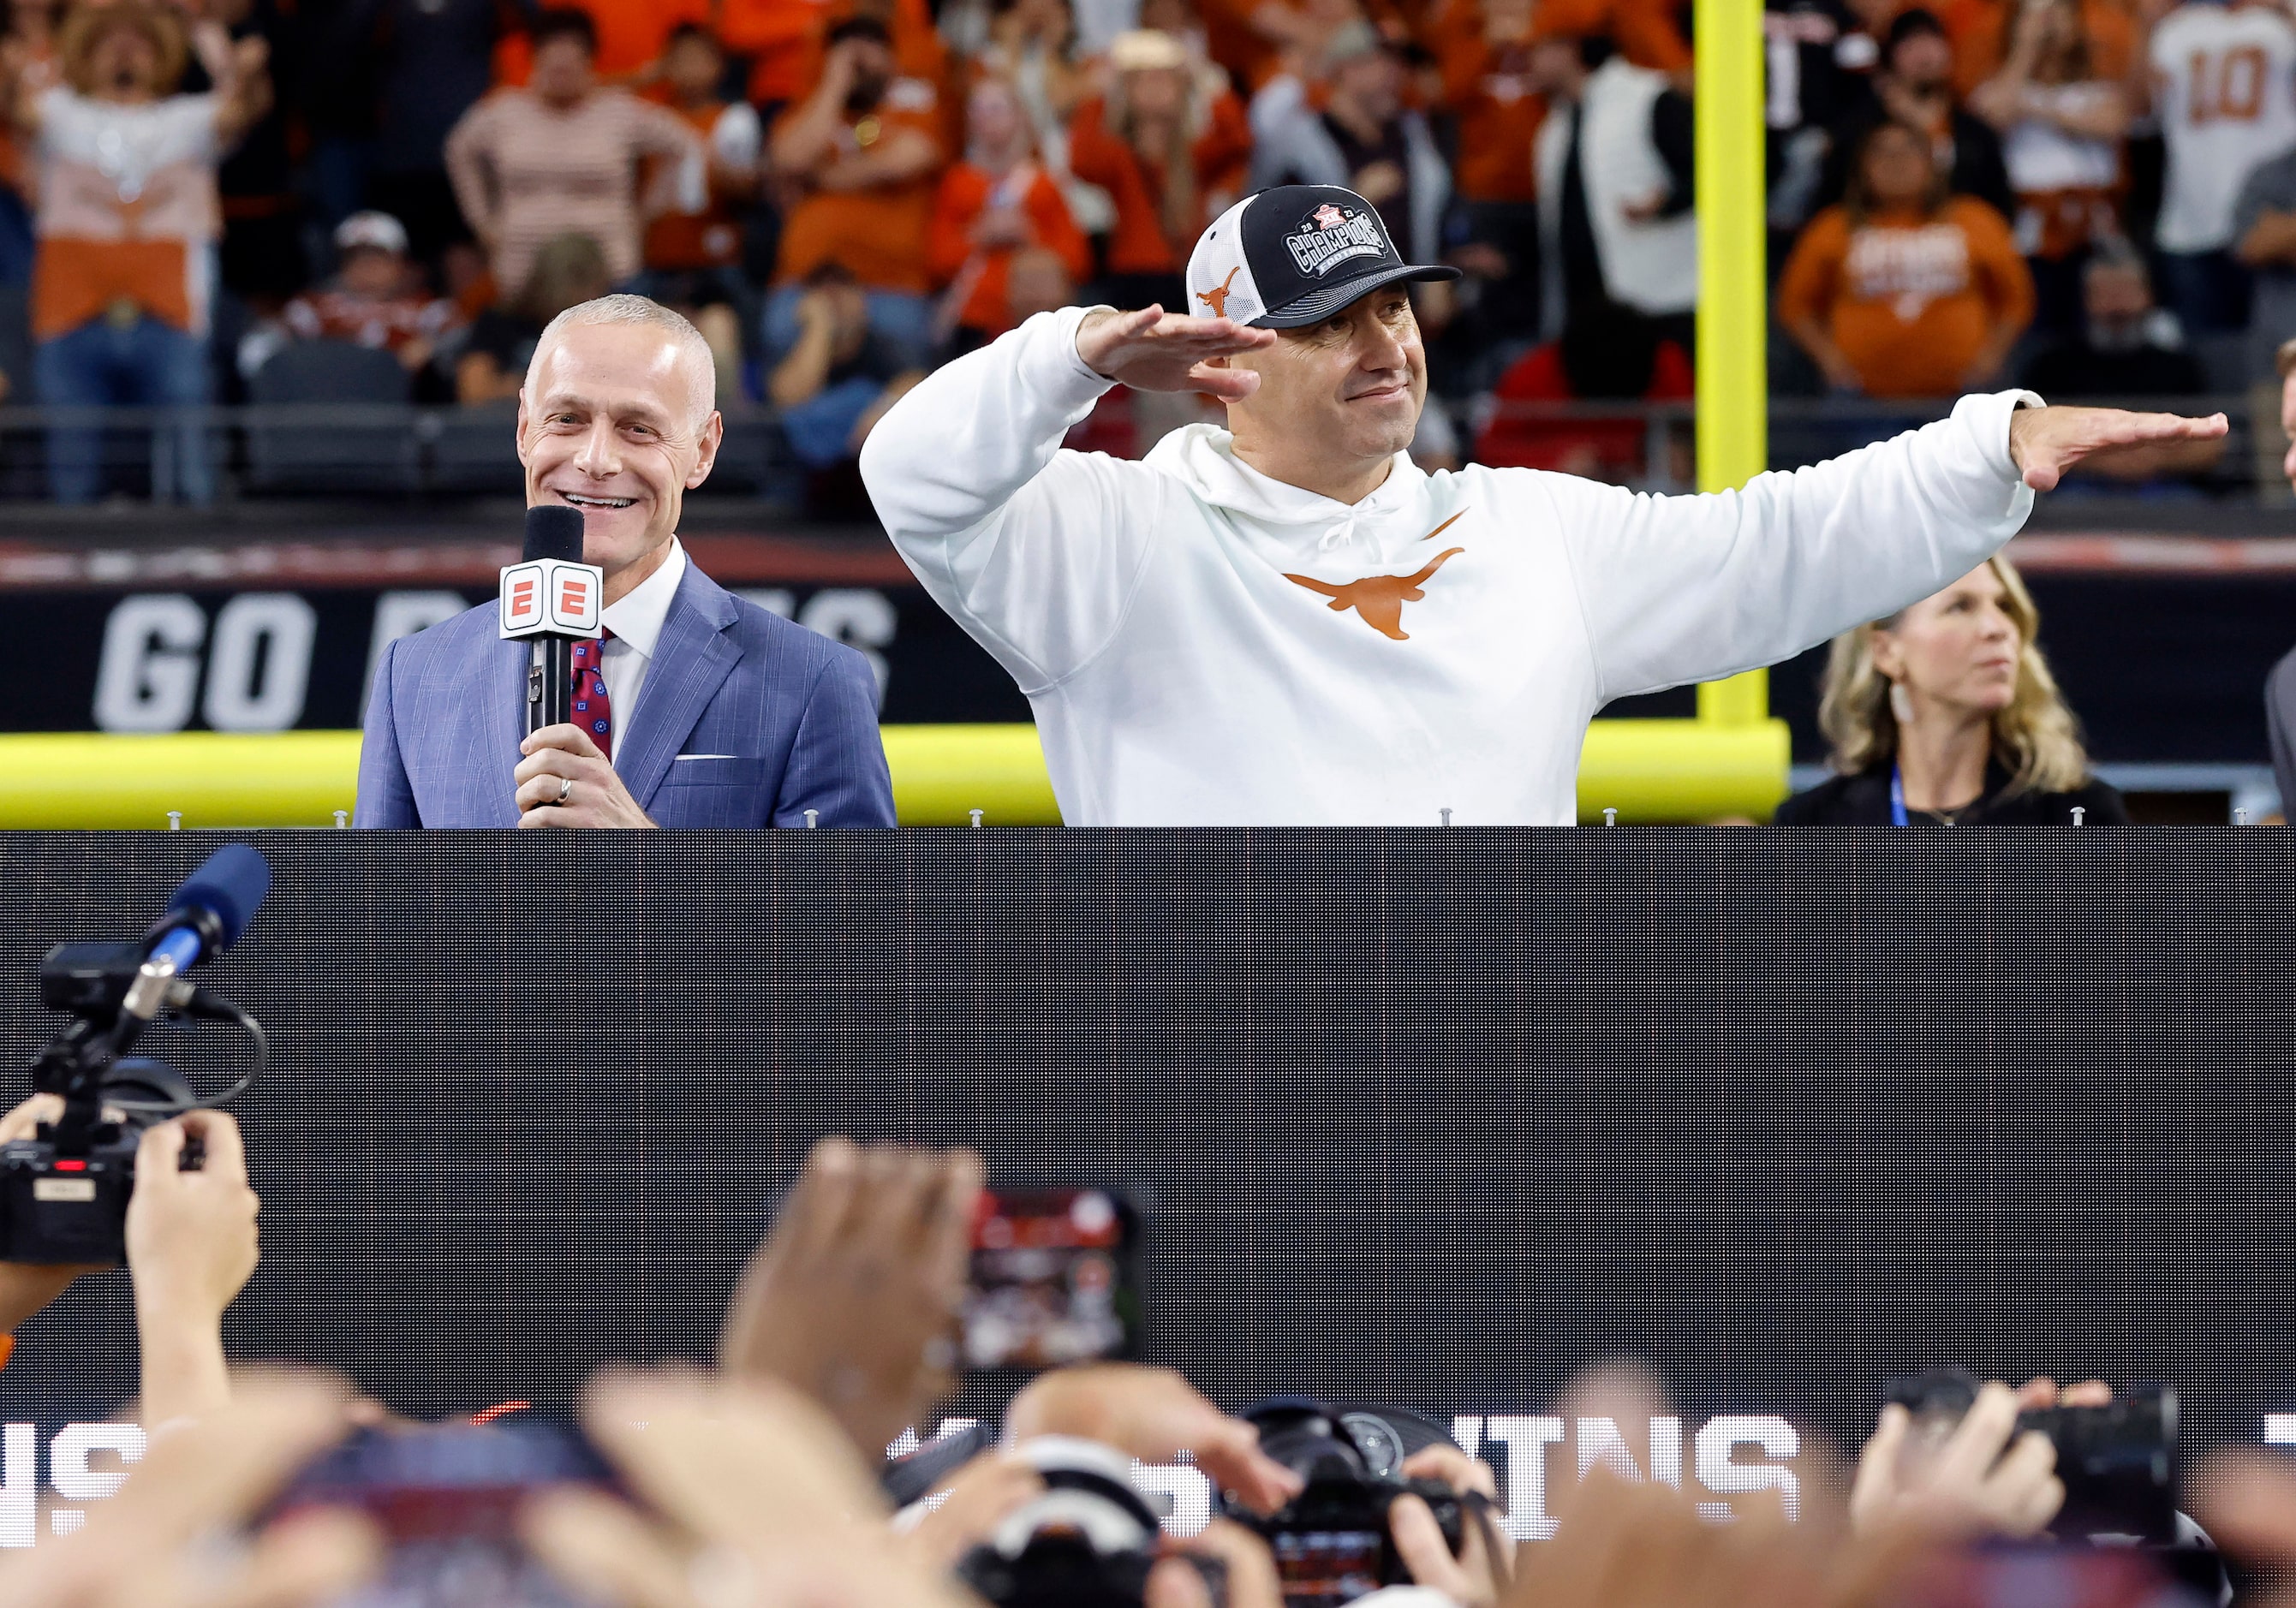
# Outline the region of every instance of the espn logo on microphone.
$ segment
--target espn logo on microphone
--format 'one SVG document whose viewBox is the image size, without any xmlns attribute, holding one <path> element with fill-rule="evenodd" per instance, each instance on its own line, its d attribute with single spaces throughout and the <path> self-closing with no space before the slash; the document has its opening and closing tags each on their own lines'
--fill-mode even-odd
<svg viewBox="0 0 2296 1608">
<path fill-rule="evenodd" d="M 501 572 L 500 636 L 505 639 L 546 635 L 598 638 L 603 571 L 596 566 L 561 560 L 536 560 L 505 567 Z"/>
</svg>

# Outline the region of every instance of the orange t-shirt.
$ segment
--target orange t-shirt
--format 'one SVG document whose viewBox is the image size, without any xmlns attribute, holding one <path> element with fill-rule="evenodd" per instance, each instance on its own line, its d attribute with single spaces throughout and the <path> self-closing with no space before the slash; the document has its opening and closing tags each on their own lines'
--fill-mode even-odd
<svg viewBox="0 0 2296 1608">
<path fill-rule="evenodd" d="M 761 106 L 800 100 L 811 93 L 819 78 L 826 33 L 833 23 L 855 12 L 849 0 L 721 0 L 718 34 L 727 48 L 753 60 L 748 98 Z M 894 0 L 888 22 L 898 73 L 943 87 L 947 53 L 924 0 Z"/>
<path fill-rule="evenodd" d="M 1692 51 L 1678 22 L 1676 0 L 1542 0 L 1537 10 L 1536 31 L 1540 37 L 1608 35 L 1614 41 L 1620 54 L 1632 65 L 1670 73 L 1685 71 L 1692 66 Z"/>
<path fill-rule="evenodd" d="M 1023 188 L 1019 173 L 1002 182 L 972 163 L 960 163 L 943 173 L 928 241 L 928 264 L 936 283 L 963 290 L 957 324 L 993 336 L 1013 327 L 1008 308 L 1008 275 L 1014 246 L 977 251 L 968 236 L 973 222 L 1000 192 L 1020 187 L 1018 204 L 1031 222 L 1032 245 L 1049 249 L 1061 255 L 1073 281 L 1081 282 L 1090 274 L 1090 245 L 1073 220 L 1057 184 L 1034 163 L 1028 164 Z"/>
<path fill-rule="evenodd" d="M 599 38 L 594 70 L 608 81 L 627 78 L 653 64 L 661 57 L 672 29 L 683 23 L 709 24 L 710 0 L 553 0 L 585 12 L 592 20 Z M 494 60 L 496 81 L 500 86 L 524 86 L 532 70 L 531 38 L 522 30 L 506 34 L 496 45 Z"/>
<path fill-rule="evenodd" d="M 39 241 L 32 275 L 31 322 L 34 338 L 45 340 L 72 331 L 104 315 L 116 302 L 131 302 L 157 319 L 182 330 L 193 330 L 197 316 L 188 290 L 188 254 L 185 243 L 176 240 L 93 240 L 51 235 Z"/>
<path fill-rule="evenodd" d="M 1247 93 L 1255 93 L 1283 67 L 1283 47 L 1252 25 L 1253 15 L 1271 4 L 1297 13 L 1305 10 L 1296 0 L 1199 0 L 1195 9 L 1203 26 L 1205 53 Z M 1425 18 L 1422 8 L 1406 0 L 1357 0 L 1355 9 L 1383 37 L 1398 43 L 1423 43 Z"/>
<path fill-rule="evenodd" d="M 1953 82 L 1956 96 L 1963 99 L 2000 70 L 2006 54 L 2011 0 L 1948 0 L 1936 10 L 1953 49 Z M 2080 0 L 2081 20 L 2090 45 L 2090 77 L 2120 82 L 2128 74 L 2137 49 L 2137 21 L 2125 0 Z"/>
<path fill-rule="evenodd" d="M 1070 169 L 1076 177 L 1109 191 L 1117 214 L 1108 243 L 1107 267 L 1112 273 L 1170 273 L 1177 270 L 1209 220 L 1203 200 L 1215 193 L 1241 195 L 1246 182 L 1252 143 L 1247 113 L 1233 94 L 1223 91 L 1213 100 L 1206 125 L 1191 151 L 1196 171 L 1198 206 L 1183 242 L 1167 240 L 1162 224 L 1163 163 L 1147 160 L 1107 127 L 1104 100 L 1095 96 L 1081 103 L 1070 123 Z"/>
<path fill-rule="evenodd" d="M 2034 286 L 2005 221 L 1982 201 L 1956 196 L 1931 217 L 1909 212 L 1876 217 L 1853 229 L 1844 207 L 1831 207 L 1814 218 L 1795 247 L 1779 283 L 1780 316 L 1822 323 L 1857 373 L 1866 393 L 1877 398 L 1931 398 L 1956 395 L 1964 389 L 1969 368 L 1988 340 L 2005 326 L 2022 327 L 2033 316 Z"/>
<path fill-rule="evenodd" d="M 1533 152 L 1536 135 L 1546 109 L 1544 98 L 1532 92 L 1521 75 L 1529 48 L 1523 45 L 1495 45 L 1485 37 L 1478 7 L 1456 4 L 1439 21 L 1436 52 L 1441 69 L 1445 103 L 1457 120 L 1457 154 L 1453 173 L 1459 197 L 1469 201 L 1525 202 L 1537 199 Z"/>
<path fill-rule="evenodd" d="M 1249 93 L 1257 91 L 1275 72 L 1279 63 L 1280 47 L 1253 27 L 1250 18 L 1268 0 L 1201 0 L 1197 9 L 1203 26 L 1206 53 Z"/>
<path fill-rule="evenodd" d="M 824 263 L 834 262 L 845 267 L 866 289 L 917 294 L 930 291 L 926 239 L 934 205 L 937 180 L 929 173 L 898 185 L 849 193 L 815 192 L 807 195 L 788 213 L 780 243 L 775 283 L 796 283 Z M 875 114 L 847 120 L 840 144 L 849 153 L 864 148 L 864 127 L 874 122 L 885 134 L 904 127 L 921 133 L 939 147 L 940 119 L 935 104 L 910 108 L 882 107 Z"/>
<path fill-rule="evenodd" d="M 650 268 L 677 270 L 722 267 L 740 260 L 742 227 L 713 183 L 708 206 L 701 212 L 666 210 L 652 217 L 647 227 L 643 251 L 644 263 Z M 697 110 L 676 105 L 668 86 L 656 86 L 645 97 L 667 107 L 693 127 L 706 144 L 727 106 L 715 102 Z M 658 183 L 662 176 L 658 172 L 652 176 Z"/>
</svg>

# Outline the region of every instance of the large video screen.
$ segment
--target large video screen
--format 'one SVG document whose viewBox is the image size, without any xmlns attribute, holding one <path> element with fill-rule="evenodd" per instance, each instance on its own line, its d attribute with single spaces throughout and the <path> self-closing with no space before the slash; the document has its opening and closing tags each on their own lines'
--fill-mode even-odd
<svg viewBox="0 0 2296 1608">
<path fill-rule="evenodd" d="M 1119 1185 L 1148 1197 L 1146 1347 L 1228 1406 L 1294 1391 L 1429 1411 L 1501 1466 L 1519 1532 L 1540 1534 L 1551 1488 L 1605 1448 L 1606 1427 L 1557 1413 L 1559 1387 L 1590 1360 L 1645 1357 L 1672 1382 L 1680 1408 L 1636 1462 L 1717 1495 L 1788 1482 L 1808 1439 L 1858 1440 L 1888 1375 L 1933 1365 L 2179 1386 L 2189 1447 L 2262 1440 L 2296 1408 L 2296 1338 L 2286 1273 L 2296 1238 L 2295 853 L 2284 832 L 1716 833 L 1578 832 L 256 834 L 276 883 L 244 941 L 205 975 L 268 1025 L 271 1071 L 238 1104 L 263 1205 L 264 1263 L 227 1326 L 234 1355 L 324 1363 L 408 1415 L 456 1416 L 513 1399 L 563 1407 L 602 1363 L 708 1356 L 734 1279 L 814 1137 L 976 1144 L 1003 1183 Z M 0 1382 L 0 1544 L 34 1542 L 35 1491 L 96 1492 L 135 1438 L 99 1425 L 135 1389 L 125 1275 L 89 1279 L 24 1331 Z M 20 1070 L 53 1030 L 34 986 L 39 954 L 56 940 L 137 935 L 217 838 L 193 834 L 14 836 L 0 841 L 0 1059 Z M 208 1031 L 150 1038 L 198 1079 L 225 1075 L 234 1046 Z M 980 1382 L 947 1411 L 993 1415 L 998 1393 Z"/>
</svg>

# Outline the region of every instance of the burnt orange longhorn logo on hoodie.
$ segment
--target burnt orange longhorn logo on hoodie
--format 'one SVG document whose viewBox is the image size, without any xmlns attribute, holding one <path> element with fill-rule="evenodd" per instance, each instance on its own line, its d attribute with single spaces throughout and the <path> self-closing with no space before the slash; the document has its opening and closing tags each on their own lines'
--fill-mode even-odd
<svg viewBox="0 0 2296 1608">
<path fill-rule="evenodd" d="M 1334 613 L 1355 610 L 1374 630 L 1398 642 L 1411 639 L 1401 628 L 1402 603 L 1424 599 L 1424 585 L 1450 558 L 1466 551 L 1461 546 L 1446 550 L 1416 572 L 1403 576 L 1376 575 L 1349 582 L 1332 583 L 1286 571 L 1285 579 L 1332 599 L 1329 606 Z M 1430 540 L 1462 516 L 1456 514 L 1419 540 Z"/>
</svg>

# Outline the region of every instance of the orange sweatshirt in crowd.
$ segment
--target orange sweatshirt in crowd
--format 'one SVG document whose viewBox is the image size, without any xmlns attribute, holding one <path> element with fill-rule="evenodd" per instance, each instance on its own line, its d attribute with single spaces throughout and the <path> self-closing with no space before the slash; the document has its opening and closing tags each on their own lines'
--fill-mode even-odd
<svg viewBox="0 0 2296 1608">
<path fill-rule="evenodd" d="M 753 59 L 748 97 L 761 107 L 804 99 L 818 81 L 826 34 L 832 23 L 854 13 L 857 8 L 844 0 L 720 0 L 718 33 L 727 49 Z M 946 51 L 924 0 L 893 0 L 888 21 L 898 72 L 945 88 Z"/>
<path fill-rule="evenodd" d="M 1536 199 L 1533 144 L 1546 108 L 1543 97 L 1532 93 L 1521 77 L 1528 45 L 1496 45 L 1486 37 L 1480 8 L 1466 0 L 1455 0 L 1434 26 L 1435 51 L 1440 65 L 1445 101 L 1457 120 L 1457 153 L 1453 175 L 1458 197 L 1468 201 L 1524 202 Z"/>
<path fill-rule="evenodd" d="M 1013 327 L 1007 290 L 1010 265 L 1017 247 L 977 251 L 969 236 L 974 220 L 993 203 L 1016 205 L 1029 216 L 1032 230 L 1031 246 L 1048 248 L 1061 256 L 1073 282 L 1081 283 L 1091 272 L 1089 242 L 1073 220 L 1058 185 L 1034 161 L 1000 181 L 968 161 L 951 168 L 943 174 L 928 239 L 928 266 L 937 283 L 964 287 L 956 324 L 994 336 Z"/>
<path fill-rule="evenodd" d="M 865 289 L 923 295 L 931 290 L 926 241 L 935 200 L 937 175 L 931 172 L 901 185 L 844 193 L 819 191 L 808 194 L 790 210 L 782 234 L 775 283 L 800 282 L 822 263 L 834 261 L 846 268 Z M 936 102 L 915 88 L 918 105 L 895 105 L 891 96 L 876 112 L 858 119 L 848 117 L 840 144 L 847 152 L 861 149 L 865 127 L 871 140 L 898 127 L 913 128 L 941 146 L 942 123 Z"/>
<path fill-rule="evenodd" d="M 1877 398 L 1931 398 L 1956 396 L 1965 389 L 1969 368 L 1990 338 L 2005 325 L 2021 326 L 2032 318 L 2035 291 L 2005 220 L 1982 201 L 1956 196 L 1931 217 L 1911 210 L 1878 215 L 1854 229 L 1843 206 L 1828 208 L 1811 221 L 1789 259 L 1777 292 L 1782 319 L 1809 318 L 1823 324 L 1857 373 L 1866 393 Z"/>
<path fill-rule="evenodd" d="M 1276 70 L 1281 48 L 1250 24 L 1250 16 L 1269 0 L 1200 0 L 1196 9 L 1204 29 L 1206 54 L 1229 73 L 1237 86 L 1247 94 L 1257 90 Z"/>
<path fill-rule="evenodd" d="M 1953 49 L 1955 94 L 1963 99 L 1999 71 L 2005 58 L 2013 0 L 1947 0 L 1936 9 Z M 2126 0 L 2080 0 L 2081 21 L 2089 43 L 2092 78 L 2121 81 L 2128 76 L 2137 48 L 2137 21 Z"/>
<path fill-rule="evenodd" d="M 1261 33 L 1252 23 L 1254 14 L 1272 4 L 1277 10 L 1302 13 L 1308 9 L 1294 0 L 1198 0 L 1195 9 L 1204 29 L 1206 54 L 1228 72 L 1235 85 L 1247 95 L 1263 86 L 1282 64 L 1283 47 Z M 1355 9 L 1383 37 L 1398 43 L 1424 44 L 1424 7 L 1409 0 L 1358 0 Z"/>
<path fill-rule="evenodd" d="M 1080 104 L 1070 124 L 1070 168 L 1075 177 L 1109 191 L 1117 214 L 1109 241 L 1106 265 L 1111 273 L 1172 273 L 1179 270 L 1210 217 L 1201 203 L 1215 192 L 1240 196 L 1245 186 L 1252 144 L 1248 117 L 1234 94 L 1223 92 L 1212 101 L 1207 125 L 1192 147 L 1197 182 L 1198 214 L 1188 222 L 1185 239 L 1176 242 L 1166 239 L 1159 201 L 1163 191 L 1163 164 L 1144 159 L 1107 127 L 1105 102 L 1097 95 Z"/>
<path fill-rule="evenodd" d="M 1613 39 L 1621 56 L 1633 65 L 1670 73 L 1686 71 L 1693 62 L 1692 50 L 1678 21 L 1676 0 L 1545 0 L 1537 9 L 1537 30 L 1541 37 L 1607 35 Z"/>
</svg>

